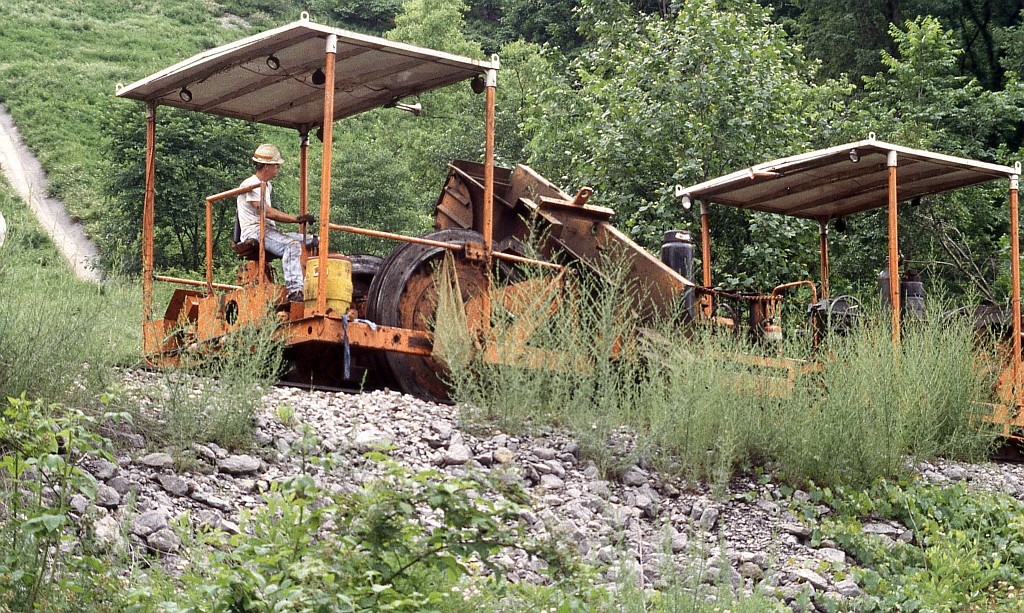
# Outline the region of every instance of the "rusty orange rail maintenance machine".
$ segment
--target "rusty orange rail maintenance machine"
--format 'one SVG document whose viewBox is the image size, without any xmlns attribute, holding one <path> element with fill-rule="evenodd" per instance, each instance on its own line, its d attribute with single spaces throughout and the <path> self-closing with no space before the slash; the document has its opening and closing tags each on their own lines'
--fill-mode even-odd
<svg viewBox="0 0 1024 613">
<path fill-rule="evenodd" d="M 911 271 L 901 269 L 898 229 L 899 203 L 1000 180 L 1007 180 L 1011 285 L 1009 310 L 998 307 L 978 307 L 973 314 L 977 323 L 997 324 L 1008 350 L 1006 365 L 997 382 L 997 402 L 986 419 L 999 425 L 1004 436 L 1024 441 L 1024 414 L 1019 410 L 1024 400 L 1021 336 L 1020 258 L 1018 212 L 1018 189 L 1020 162 L 1011 167 L 900 146 L 876 140 L 874 133 L 864 140 L 766 162 L 688 187 L 677 185 L 675 192 L 685 208 L 700 203 L 702 282 L 697 291 L 706 293 L 699 307 L 708 319 L 713 314 L 710 230 L 710 206 L 721 205 L 812 220 L 819 224 L 820 275 L 818 288 L 808 279 L 782 285 L 768 296 L 750 295 L 740 297 L 752 304 L 751 324 L 761 335 L 772 323 L 770 315 L 781 296 L 778 290 L 806 283 L 823 299 L 821 312 L 827 315 L 832 308 L 846 309 L 842 299 L 830 300 L 829 271 L 829 224 L 844 223 L 849 216 L 881 208 L 887 208 L 887 266 L 879 280 L 883 303 L 891 306 L 892 342 L 900 343 L 901 319 L 908 306 L 902 303 Z"/>
<path fill-rule="evenodd" d="M 598 271 L 600 258 L 612 253 L 628 270 L 623 302 L 646 318 L 678 313 L 680 303 L 694 325 L 721 325 L 769 342 L 781 335 L 775 312 L 786 290 L 809 285 L 816 299 L 830 300 L 828 225 L 853 214 L 888 206 L 889 301 L 892 306 L 892 337 L 898 342 L 901 326 L 897 209 L 900 202 L 1001 179 L 1008 180 L 1012 281 L 1011 349 L 1000 385 L 1000 403 L 993 416 L 1010 436 L 1024 425 L 1017 411 L 1022 399 L 1021 332 L 1017 188 L 1019 169 L 882 143 L 874 138 L 768 162 L 676 191 L 685 208 L 700 202 L 702 283 L 693 284 L 693 249 L 687 232 L 667 232 L 661 261 L 610 224 L 611 209 L 588 204 L 589 187 L 570 196 L 525 165 L 507 169 L 494 166 L 494 123 L 498 60 L 480 61 L 315 24 L 304 14 L 299 21 L 203 52 L 117 91 L 117 95 L 146 102 L 146 190 L 143 219 L 143 303 L 144 353 L 152 364 L 173 366 L 183 350 L 211 343 L 275 310 L 296 380 L 328 385 L 353 385 L 368 376 L 425 399 L 447 399 L 430 329 L 438 293 L 434 271 L 446 253 L 452 254 L 469 332 L 483 339 L 491 329 L 492 307 L 531 308 L 523 295 L 542 298 L 557 290 L 567 265 Z M 352 254 L 347 261 L 323 248 L 314 257 L 305 252 L 306 303 L 287 303 L 283 286 L 272 282 L 261 242 L 233 245 L 244 260 L 235 286 L 213 283 L 212 202 L 239 194 L 237 189 L 207 197 L 206 280 L 188 280 L 153 275 L 157 106 L 169 106 L 294 129 L 300 138 L 299 211 L 308 213 L 308 136 L 319 131 L 323 145 L 319 211 L 320 245 L 327 246 L 330 232 L 350 232 L 397 240 L 399 245 L 384 259 Z M 405 101 L 421 93 L 467 81 L 485 98 L 484 161 L 452 161 L 435 209 L 435 233 L 412 237 L 330 223 L 332 125 L 339 119 L 384 106 L 416 110 Z M 717 204 L 811 219 L 820 223 L 820 279 L 794 279 L 765 293 L 737 294 L 712 287 L 709 207 Z M 544 367 L 552 358 L 528 342 L 535 329 L 526 323 L 510 335 L 516 346 L 487 347 L 483 358 L 496 362 Z M 736 357 L 784 373 L 808 366 L 767 349 L 757 356 Z M 163 317 L 153 317 L 153 281 L 178 284 Z M 517 279 L 515 269 L 528 265 L 552 270 L 549 277 Z M 330 284 L 337 261 L 350 288 Z M 536 252 L 523 245 L 534 235 L 545 237 Z M 500 275 L 504 281 L 498 289 L 491 279 Z"/>
<path fill-rule="evenodd" d="M 431 317 L 436 299 L 433 270 L 445 251 L 453 253 L 470 327 L 478 334 L 490 327 L 491 301 L 516 293 L 544 291 L 534 282 L 492 291 L 491 275 L 502 266 L 538 266 L 562 271 L 565 259 L 594 264 L 600 252 L 614 247 L 630 259 L 631 275 L 647 285 L 640 307 L 651 314 L 669 312 L 682 289 L 693 284 L 607 223 L 612 210 L 588 205 L 589 187 L 571 197 L 527 167 L 496 168 L 494 164 L 494 123 L 498 57 L 482 61 L 314 24 L 305 13 L 299 21 L 211 49 L 117 90 L 117 95 L 146 102 L 146 186 L 143 219 L 143 307 L 144 353 L 152 364 L 174 366 L 181 352 L 216 340 L 276 309 L 296 379 L 331 385 L 358 384 L 364 375 L 374 376 L 409 393 L 429 399 L 446 399 L 446 389 L 437 376 L 442 366 L 432 357 Z M 307 302 L 287 303 L 283 286 L 272 282 L 261 241 L 233 246 L 245 260 L 236 285 L 213 283 L 212 202 L 240 194 L 239 188 L 206 199 L 206 280 L 183 279 L 154 275 L 154 212 L 158 202 L 154 175 L 157 107 L 170 106 L 297 130 L 300 144 L 299 214 L 308 213 L 308 148 L 310 132 L 318 132 L 323 144 L 318 235 L 325 247 L 333 230 L 398 240 L 400 245 L 385 259 L 352 255 L 352 294 L 332 295 L 331 277 L 339 258 L 324 248 L 315 255 L 303 252 Z M 485 96 L 484 163 L 453 161 L 435 210 L 437 231 L 417 238 L 330 223 L 332 128 L 336 120 L 379 107 L 415 108 L 403 99 L 465 81 Z M 527 257 L 523 244 L 531 230 L 527 218 L 544 222 L 549 238 L 538 259 Z M 153 281 L 178 284 L 164 316 L 153 317 Z M 524 342 L 514 352 L 489 352 L 492 361 L 529 359 L 528 330 L 523 331 Z M 261 240 L 266 218 L 261 207 Z"/>
</svg>

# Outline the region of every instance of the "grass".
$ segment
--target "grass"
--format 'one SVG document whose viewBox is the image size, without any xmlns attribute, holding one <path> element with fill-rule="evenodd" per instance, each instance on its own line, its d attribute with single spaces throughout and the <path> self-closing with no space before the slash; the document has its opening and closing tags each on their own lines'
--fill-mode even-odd
<svg viewBox="0 0 1024 613">
<path fill-rule="evenodd" d="M 737 473 L 765 464 L 796 484 L 812 481 L 822 484 L 866 484 L 881 476 L 892 477 L 905 473 L 908 457 L 983 459 L 993 443 L 993 433 L 975 428 L 977 403 L 991 399 L 994 369 L 983 366 L 969 322 L 942 319 L 933 312 L 927 322 L 909 322 L 900 346 L 893 346 L 886 317 L 867 317 L 847 336 L 833 336 L 815 352 L 809 345 L 809 336 L 793 337 L 781 347 L 768 347 L 734 335 L 699 328 L 684 335 L 674 323 L 643 324 L 624 300 L 625 273 L 612 265 L 601 280 L 583 279 L 570 291 L 563 291 L 556 310 L 530 299 L 492 315 L 498 326 L 493 342 L 507 363 L 526 362 L 527 354 L 517 355 L 517 335 L 524 329 L 537 329 L 527 345 L 534 351 L 549 350 L 547 361 L 540 369 L 488 363 L 484 351 L 450 360 L 455 398 L 467 408 L 468 419 L 494 422 L 511 431 L 545 424 L 568 428 L 605 473 L 614 473 L 639 461 L 688 478 L 708 480 L 722 486 Z M 750 357 L 781 355 L 798 357 L 815 367 L 792 372 L 756 364 Z"/>
<path fill-rule="evenodd" d="M 0 398 L 17 397 L 24 393 L 29 397 L 75 405 L 93 402 L 110 382 L 109 363 L 136 359 L 141 341 L 141 311 L 138 284 L 113 281 L 102 285 L 77 280 L 24 204 L 0 178 L 0 209 L 8 223 L 7 239 L 0 251 L 0 350 Z"/>
<path fill-rule="evenodd" d="M 128 0 L 95 0 L 65 3 L 46 2 L 42 0 L 5 0 L 0 11 L 0 56 L 0 100 L 11 113 L 30 149 L 34 151 L 50 176 L 51 191 L 65 202 L 71 215 L 81 220 L 90 234 L 99 234 L 105 223 L 103 191 L 105 146 L 100 125 L 107 108 L 129 104 L 114 97 L 115 84 L 132 82 L 202 50 L 239 38 L 247 32 L 220 26 L 219 17 L 234 6 L 196 0 L 157 3 Z M 299 10 L 283 3 L 275 3 L 277 15 L 255 10 L 248 15 L 251 25 L 263 28 L 297 19 Z"/>
</svg>

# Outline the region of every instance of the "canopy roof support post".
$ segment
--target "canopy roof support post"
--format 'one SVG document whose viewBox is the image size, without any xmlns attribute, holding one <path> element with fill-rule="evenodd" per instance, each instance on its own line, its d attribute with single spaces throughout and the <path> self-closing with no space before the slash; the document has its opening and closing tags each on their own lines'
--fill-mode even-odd
<svg viewBox="0 0 1024 613">
<path fill-rule="evenodd" d="M 308 160 L 309 128 L 305 127 L 300 130 L 299 190 L 299 207 L 300 215 L 306 215 L 308 212 Z M 309 255 L 309 250 L 305 244 L 302 244 L 301 268 L 305 271 L 305 265 Z M 307 230 L 307 224 L 303 223 L 300 227 L 302 234 L 306 234 Z"/>
<path fill-rule="evenodd" d="M 707 203 L 702 201 L 700 204 L 701 228 L 702 270 L 703 276 L 702 283 L 704 287 L 710 288 L 712 283 L 711 266 L 710 227 L 709 216 L 709 207 Z M 712 314 L 711 294 L 705 294 L 701 297 L 703 316 L 710 318 Z"/>
<path fill-rule="evenodd" d="M 892 340 L 895 346 L 900 344 L 900 292 L 898 232 L 897 170 L 897 151 L 889 151 L 887 156 L 888 176 L 888 245 L 889 267 L 889 289 L 892 312 Z"/>
<path fill-rule="evenodd" d="M 1010 218 L 1012 304 L 1013 318 L 1013 356 L 1012 361 L 1013 383 L 1013 397 L 1015 405 L 1021 404 L 1021 339 L 1021 299 L 1020 276 L 1019 216 L 1018 193 L 1018 175 L 1011 175 L 1009 196 Z"/>
<path fill-rule="evenodd" d="M 260 186 L 259 217 L 258 266 L 259 271 L 258 276 L 261 284 L 269 282 L 266 272 L 266 255 L 265 244 L 266 222 L 266 212 L 268 183 L 261 181 Z"/>
<path fill-rule="evenodd" d="M 325 315 L 327 308 L 327 297 L 326 293 L 329 243 L 330 199 L 333 133 L 333 122 L 335 83 L 335 62 L 337 50 L 337 35 L 332 34 L 327 37 L 325 62 L 324 105 L 322 135 L 323 144 L 320 201 L 319 238 L 317 293 L 317 301 L 314 313 L 318 315 Z"/>
<path fill-rule="evenodd" d="M 154 219 L 155 197 L 155 143 L 156 103 L 148 100 L 146 107 L 145 191 L 142 226 L 143 306 L 144 353 L 156 352 L 158 339 L 152 339 L 146 332 L 152 316 L 154 252 Z"/>
<path fill-rule="evenodd" d="M 205 202 L 205 224 L 206 238 L 205 242 L 206 254 L 206 295 L 210 296 L 214 294 L 212 265 L 213 255 L 213 203 L 208 197 Z"/>
<path fill-rule="evenodd" d="M 487 282 L 482 298 L 482 328 L 485 334 L 489 336 L 490 332 L 490 319 L 491 311 L 490 290 L 492 283 L 494 192 L 495 107 L 496 103 L 497 69 L 493 68 L 486 71 L 485 104 L 485 143 L 484 166 L 484 189 L 483 218 L 482 222 Z M 495 55 L 495 64 L 497 59 Z"/>
<path fill-rule="evenodd" d="M 821 219 L 819 223 L 820 265 L 820 278 L 821 294 L 822 300 L 830 296 L 829 278 L 830 274 L 829 264 L 828 227 L 828 219 Z"/>
</svg>

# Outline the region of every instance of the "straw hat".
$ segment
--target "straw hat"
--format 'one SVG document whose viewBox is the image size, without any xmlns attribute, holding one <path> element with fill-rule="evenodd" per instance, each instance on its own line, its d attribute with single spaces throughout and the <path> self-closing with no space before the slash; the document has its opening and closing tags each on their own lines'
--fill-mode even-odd
<svg viewBox="0 0 1024 613">
<path fill-rule="evenodd" d="M 279 165 L 284 163 L 279 150 L 275 145 L 266 143 L 260 145 L 256 150 L 252 158 L 253 161 L 258 163 Z"/>
</svg>

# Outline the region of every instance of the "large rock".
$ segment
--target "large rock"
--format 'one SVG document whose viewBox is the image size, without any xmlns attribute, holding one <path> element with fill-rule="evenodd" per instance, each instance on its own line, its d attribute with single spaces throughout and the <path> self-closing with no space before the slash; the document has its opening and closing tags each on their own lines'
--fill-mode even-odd
<svg viewBox="0 0 1024 613">
<path fill-rule="evenodd" d="M 117 475 L 119 471 L 118 465 L 106 460 L 98 460 L 93 467 L 92 473 L 97 479 L 105 481 L 110 479 Z"/>
<path fill-rule="evenodd" d="M 541 476 L 540 485 L 543 489 L 550 490 L 562 490 L 566 487 L 564 481 L 556 475 L 552 474 L 546 474 Z"/>
<path fill-rule="evenodd" d="M 705 531 L 711 531 L 717 523 L 720 513 L 717 507 L 710 506 L 701 512 L 699 521 L 701 528 Z"/>
<path fill-rule="evenodd" d="M 172 495 L 180 497 L 186 496 L 192 491 L 193 487 L 191 483 L 184 479 L 175 475 L 169 474 L 159 474 L 157 480 L 163 489 Z"/>
<path fill-rule="evenodd" d="M 836 584 L 836 591 L 843 596 L 849 598 L 856 598 L 862 596 L 864 592 L 853 579 L 845 579 Z"/>
<path fill-rule="evenodd" d="M 166 553 L 171 553 L 177 551 L 180 547 L 182 543 L 180 537 L 172 530 L 168 528 L 163 528 L 149 535 L 146 539 L 147 544 L 154 549 Z"/>
<path fill-rule="evenodd" d="M 141 537 L 146 537 L 155 532 L 168 527 L 167 520 L 167 513 L 162 509 L 158 509 L 145 512 L 133 518 L 131 525 L 131 533 Z"/>
<path fill-rule="evenodd" d="M 115 508 L 121 503 L 121 495 L 113 488 L 104 484 L 98 484 L 96 491 L 96 504 L 103 507 L 110 508 Z"/>
<path fill-rule="evenodd" d="M 391 446 L 391 439 L 374 427 L 362 427 L 357 430 L 353 439 L 353 444 L 358 452 L 363 453 Z"/>
<path fill-rule="evenodd" d="M 453 443 L 448 447 L 443 460 L 445 465 L 461 465 L 465 464 L 471 460 L 473 456 L 472 451 L 469 446 L 461 443 Z"/>
<path fill-rule="evenodd" d="M 117 552 L 123 550 L 125 542 L 120 525 L 116 519 L 109 515 L 105 515 L 97 519 L 93 524 L 94 537 L 97 543 L 103 550 L 110 552 Z"/>
<path fill-rule="evenodd" d="M 259 459 L 248 455 L 233 455 L 218 461 L 217 466 L 220 471 L 228 474 L 235 475 L 248 474 L 253 473 L 259 470 L 261 463 Z"/>
<path fill-rule="evenodd" d="M 151 468 L 158 469 L 162 469 L 171 467 L 174 461 L 172 455 L 165 453 L 151 453 L 137 460 L 138 464 Z"/>
<path fill-rule="evenodd" d="M 829 586 L 827 580 L 818 573 L 806 568 L 800 568 L 791 572 L 791 574 L 797 581 L 807 583 L 818 590 L 826 590 Z"/>
</svg>

